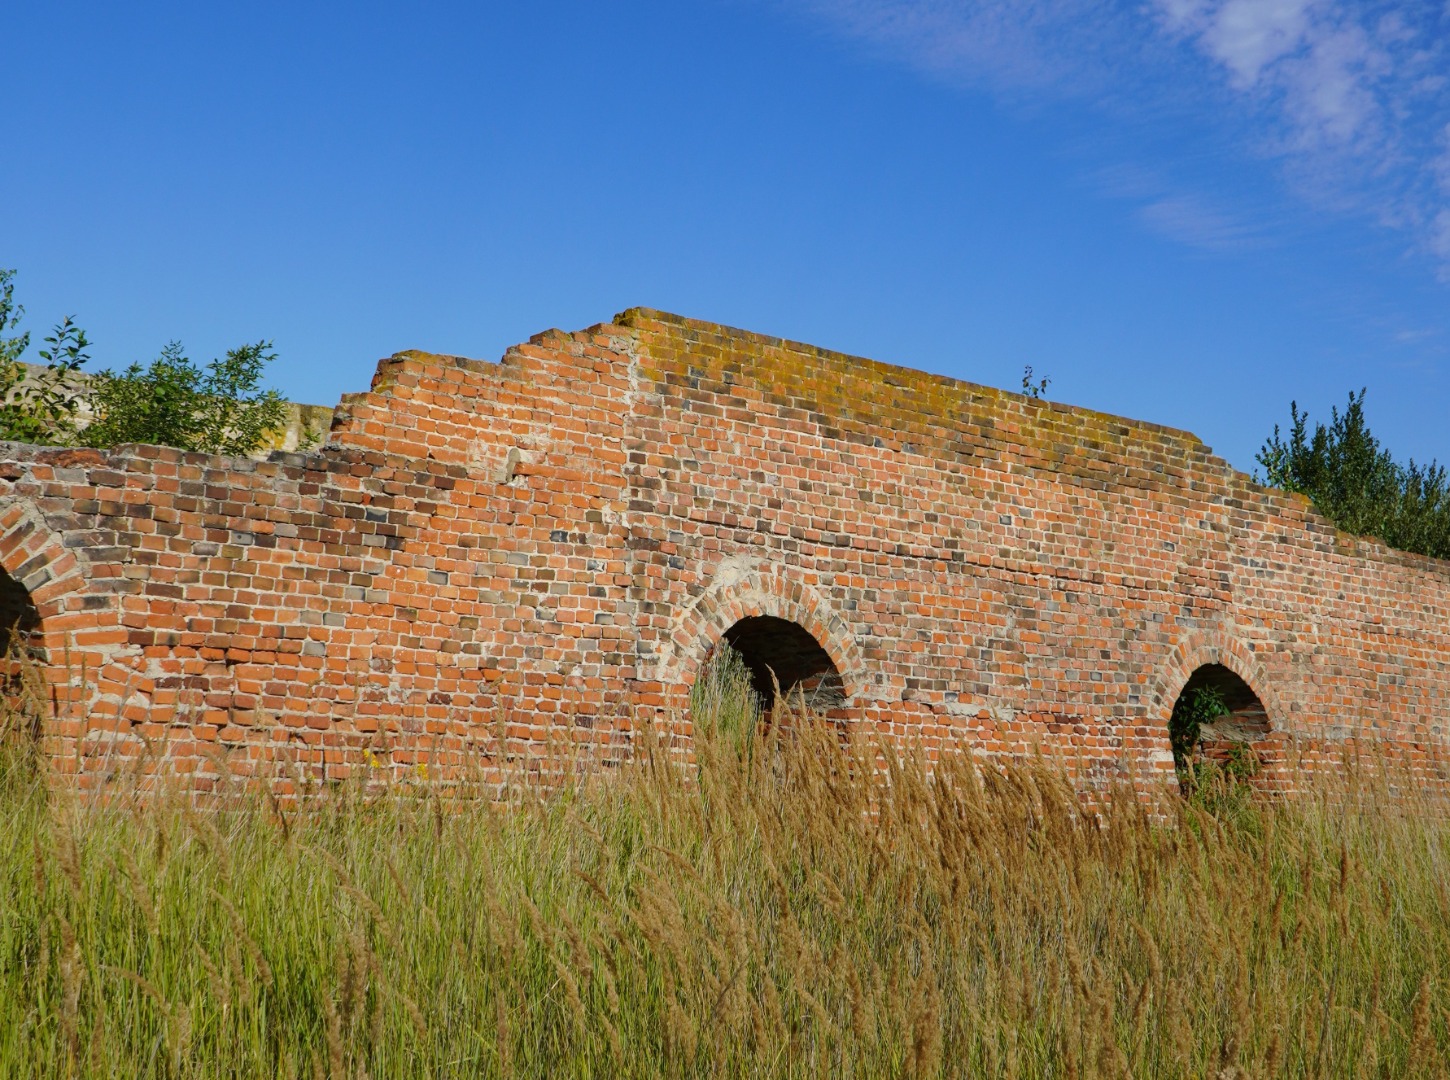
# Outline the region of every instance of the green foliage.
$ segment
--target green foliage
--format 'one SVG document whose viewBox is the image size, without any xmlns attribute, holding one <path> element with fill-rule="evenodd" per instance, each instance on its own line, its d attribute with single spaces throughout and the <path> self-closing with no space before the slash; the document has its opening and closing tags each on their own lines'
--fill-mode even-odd
<svg viewBox="0 0 1450 1080">
<path fill-rule="evenodd" d="M 1261 824 L 1257 803 L 1260 794 L 1249 781 L 1259 772 L 1259 761 L 1250 746 L 1235 744 L 1227 748 L 1222 760 L 1197 758 L 1189 762 L 1186 769 L 1180 773 L 1180 789 L 1186 796 L 1188 803 L 1221 823 L 1232 823 L 1240 828 L 1254 830 Z"/>
<path fill-rule="evenodd" d="M 28 332 L 6 337 L 7 333 L 17 329 L 24 314 L 24 308 L 14 302 L 14 284 L 13 280 L 15 273 L 14 269 L 0 269 L 0 363 L 9 364 L 16 362 L 29 346 L 30 336 Z"/>
<path fill-rule="evenodd" d="M 1180 790 L 1192 805 L 1218 820 L 1238 822 L 1242 827 L 1253 828 L 1255 789 L 1248 781 L 1259 771 L 1259 760 L 1251 747 L 1240 743 L 1216 747 L 1216 757 L 1204 758 L 1198 751 L 1202 727 L 1232 713 L 1220 691 L 1212 686 L 1186 687 L 1175 703 L 1169 725 L 1170 739 Z"/>
<path fill-rule="evenodd" d="M 20 361 L 30 344 L 29 332 L 16 333 L 25 309 L 14 301 L 14 270 L 0 270 L 0 439 L 44 444 L 77 445 L 106 448 L 125 443 L 149 443 L 220 454 L 249 454 L 265 444 L 267 434 L 285 425 L 286 404 L 276 392 L 259 389 L 263 370 L 276 356 L 269 341 L 243 345 L 201 369 L 186 357 L 179 343 L 172 342 L 151 365 L 134 364 L 119 373 L 109 371 L 83 376 L 80 370 L 88 358 L 89 339 L 70 316 L 57 325 L 38 354 L 45 366 L 31 368 Z"/>
<path fill-rule="evenodd" d="M 82 445 L 106 447 L 124 443 L 155 443 L 189 450 L 241 455 L 260 447 L 267 433 L 285 423 L 285 403 L 275 391 L 260 389 L 262 370 L 276 355 L 267 341 L 235 348 L 202 370 L 186 357 L 179 343 L 172 341 L 148 367 L 134 364 L 120 373 L 101 372 L 92 378 L 88 394 L 96 418 L 78 434 Z"/>
<path fill-rule="evenodd" d="M 1220 691 L 1212 686 L 1185 688 L 1175 703 L 1169 722 L 1170 741 L 1176 767 L 1182 780 L 1191 765 L 1200 736 L 1201 725 L 1231 713 Z"/>
<path fill-rule="evenodd" d="M 1034 378 L 1034 370 L 1032 365 L 1025 365 L 1022 381 L 1022 393 L 1033 399 L 1045 399 L 1046 391 L 1051 379 L 1045 376 Z"/>
<path fill-rule="evenodd" d="M 66 443 L 74 434 L 81 402 L 76 375 L 88 358 L 86 335 L 69 316 L 55 327 L 40 354 L 47 366 L 33 370 L 19 360 L 31 344 L 29 332 L 16 333 L 25 309 L 14 302 L 14 271 L 0 269 L 0 440 L 39 443 Z"/>
<path fill-rule="evenodd" d="M 1291 426 L 1286 440 L 1277 427 L 1256 456 L 1267 484 L 1309 496 L 1318 510 L 1345 531 L 1379 538 L 1394 548 L 1450 559 L 1450 489 L 1445 468 L 1433 461 L 1427 466 L 1398 464 L 1368 428 L 1363 409 L 1365 390 L 1357 395 L 1351 392 L 1345 412 L 1333 408 L 1330 424 L 1316 424 L 1311 435 L 1307 416 L 1291 403 Z"/>
<path fill-rule="evenodd" d="M 385 742 L 354 778 L 280 802 L 258 788 L 225 785 L 203 806 L 118 772 L 92 803 L 30 763 L 0 784 L 0 1075 L 22 1077 L 1044 1077 L 1438 1077 L 1450 1066 L 1450 1016 L 1442 1006 L 1450 964 L 1450 921 L 1444 917 L 1450 819 L 1443 797 L 1411 801 L 1420 781 L 1398 773 L 1365 774 L 1221 819 L 1178 797 L 1147 803 L 1132 789 L 1102 791 L 1092 810 L 1050 761 L 979 763 L 944 745 L 934 759 L 800 716 L 757 734 L 761 752 L 745 756 L 700 731 L 693 745 L 700 769 L 686 769 L 677 745 L 635 730 L 629 757 L 601 775 L 583 770 L 565 747 L 511 757 L 508 728 L 481 737 L 479 770 L 443 787 L 424 782 L 412 757 L 391 763 Z M 537 776 L 582 778 L 566 790 L 541 790 Z"/>
</svg>

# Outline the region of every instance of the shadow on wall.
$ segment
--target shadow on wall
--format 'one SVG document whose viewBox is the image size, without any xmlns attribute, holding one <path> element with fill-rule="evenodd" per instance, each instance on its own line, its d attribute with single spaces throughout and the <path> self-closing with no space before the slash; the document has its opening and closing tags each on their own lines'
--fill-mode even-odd
<svg viewBox="0 0 1450 1080">
<path fill-rule="evenodd" d="M 722 639 L 740 655 L 751 675 L 752 685 L 764 711 L 770 711 L 776 700 L 777 692 L 792 699 L 801 694 L 809 707 L 826 713 L 844 706 L 846 698 L 843 679 L 832 659 L 810 632 L 794 622 L 771 616 L 751 616 L 738 621 L 725 632 Z"/>
</svg>

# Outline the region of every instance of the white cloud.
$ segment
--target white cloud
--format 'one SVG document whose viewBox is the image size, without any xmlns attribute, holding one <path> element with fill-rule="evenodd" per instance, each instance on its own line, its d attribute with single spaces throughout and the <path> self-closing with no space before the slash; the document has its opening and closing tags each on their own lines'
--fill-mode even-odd
<svg viewBox="0 0 1450 1080">
<path fill-rule="evenodd" d="M 1307 55 L 1285 64 L 1285 83 L 1288 88 L 1287 109 L 1302 138 L 1309 147 L 1343 145 L 1359 138 L 1375 139 L 1382 135 L 1381 105 L 1376 96 L 1375 83 L 1389 65 L 1388 58 L 1358 26 L 1326 30 L 1317 35 Z"/>
<path fill-rule="evenodd" d="M 1214 63 L 1247 112 L 1263 125 L 1262 143 L 1280 154 L 1296 187 L 1319 206 L 1352 211 L 1410 235 L 1414 243 L 1442 263 L 1442 277 L 1450 270 L 1450 241 L 1445 232 L 1446 175 L 1450 170 L 1450 142 L 1437 154 L 1434 133 L 1450 113 L 1446 97 L 1450 11 L 1411 2 L 1387 13 L 1377 5 L 1336 0 L 1192 0 L 1192 11 L 1185 15 L 1185 0 L 1156 0 L 1161 22 Z"/>
<path fill-rule="evenodd" d="M 1138 204 L 1136 216 L 1149 230 L 1167 239 L 1209 252 L 1239 251 L 1265 245 L 1267 238 L 1263 214 L 1250 214 L 1218 197 L 1186 190 L 1158 171 L 1134 165 L 1117 165 L 1099 170 L 1090 178 L 1094 188 L 1104 196 Z"/>
<path fill-rule="evenodd" d="M 1372 33 L 1327 0 L 1154 0 L 1164 25 L 1177 36 L 1191 40 L 1202 54 L 1221 67 L 1232 90 L 1251 94 L 1256 102 L 1277 101 L 1281 118 L 1288 126 L 1289 141 L 1302 149 L 1341 145 L 1376 135 L 1380 131 L 1382 106 L 1376 92 L 1378 83 L 1393 68 L 1389 47 L 1406 47 L 1416 36 L 1402 17 L 1386 15 L 1377 20 Z"/>
<path fill-rule="evenodd" d="M 1248 131 L 1245 156 L 1268 153 L 1283 162 L 1291 188 L 1318 209 L 1354 213 L 1406 233 L 1417 247 L 1450 265 L 1450 93 L 1450 3 L 1441 0 L 1336 0 L 775 0 L 803 9 L 850 37 L 870 43 L 938 76 L 980 83 L 1012 93 L 1096 98 L 1105 108 L 1196 110 L 1211 123 L 1232 115 L 1239 131 Z M 1143 197 L 1141 217 L 1151 228 L 1199 246 L 1236 245 L 1228 214 L 1217 227 L 1205 203 L 1157 190 Z"/>
<path fill-rule="evenodd" d="M 1201 40 L 1209 53 L 1228 68 L 1236 86 L 1247 89 L 1256 85 L 1267 66 L 1299 49 L 1310 27 L 1309 11 L 1311 4 L 1306 0 L 1227 0 L 1215 11 L 1202 4 L 1194 22 L 1202 20 Z"/>
<path fill-rule="evenodd" d="M 1101 54 L 1123 40 L 1122 24 L 1132 17 L 1111 0 L 785 0 L 844 33 L 892 53 L 916 67 L 948 78 L 990 83 L 1005 89 L 1052 87 L 1071 92 L 1106 75 Z"/>
</svg>

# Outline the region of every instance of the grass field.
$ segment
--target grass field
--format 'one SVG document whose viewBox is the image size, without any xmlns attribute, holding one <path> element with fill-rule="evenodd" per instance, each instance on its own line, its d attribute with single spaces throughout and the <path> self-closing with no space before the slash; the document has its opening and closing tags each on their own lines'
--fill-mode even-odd
<svg viewBox="0 0 1450 1080">
<path fill-rule="evenodd" d="M 336 789 L 281 811 L 260 794 L 204 811 L 176 797 L 85 806 L 56 789 L 13 739 L 0 780 L 0 1076 L 571 1076 L 947 1076 L 1094 1077 L 1441 1076 L 1450 1053 L 1450 816 L 1431 800 L 1384 797 L 1392 778 L 1367 767 L 1276 807 L 1229 796 L 1145 801 L 1122 791 L 1089 815 L 1050 762 L 977 769 L 966 755 L 944 757 L 929 776 L 921 759 L 872 744 L 843 744 L 836 731 L 802 716 L 755 735 L 739 670 L 722 669 L 696 696 L 698 771 L 689 774 L 646 740 L 628 764 L 550 795 L 510 787 L 506 807 L 422 783 Z"/>
</svg>

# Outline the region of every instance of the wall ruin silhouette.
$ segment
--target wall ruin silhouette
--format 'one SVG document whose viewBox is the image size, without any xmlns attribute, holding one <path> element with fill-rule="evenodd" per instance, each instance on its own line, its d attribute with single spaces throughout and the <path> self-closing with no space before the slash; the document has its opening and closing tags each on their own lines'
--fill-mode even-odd
<svg viewBox="0 0 1450 1080">
<path fill-rule="evenodd" d="M 1254 691 L 1256 748 L 1277 784 L 1363 740 L 1411 754 L 1437 779 L 1450 697 L 1450 565 L 1337 532 L 1302 499 L 1259 487 L 1186 433 L 639 308 L 581 333 L 545 332 L 493 363 L 407 352 L 381 362 L 370 391 L 343 399 L 324 448 L 251 462 L 135 445 L 108 452 L 0 446 L 0 566 L 31 595 L 56 714 L 41 735 L 52 760 L 84 786 L 97 786 L 149 749 L 164 770 L 204 787 L 222 769 L 243 775 L 340 778 L 361 767 L 401 773 L 429 761 L 444 769 L 497 732 L 521 755 L 558 732 L 600 757 L 620 753 L 641 723 L 660 723 L 687 737 L 687 693 L 706 655 L 740 621 L 768 617 L 800 626 L 831 659 L 832 713 L 846 723 L 926 745 L 1018 754 L 1039 745 L 1068 750 L 1085 783 L 1124 778 L 1147 785 L 1172 774 L 1167 721 L 1177 694 L 1202 667 L 1224 668 Z"/>
</svg>

